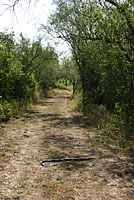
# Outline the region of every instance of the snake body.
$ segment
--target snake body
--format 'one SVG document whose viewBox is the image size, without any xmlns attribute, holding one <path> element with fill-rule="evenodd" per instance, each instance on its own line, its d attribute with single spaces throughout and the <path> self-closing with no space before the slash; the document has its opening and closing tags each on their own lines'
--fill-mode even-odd
<svg viewBox="0 0 134 200">
<path fill-rule="evenodd" d="M 89 157 L 87 158 L 67 158 L 57 159 L 53 159 L 43 160 L 39 163 L 43 166 L 44 166 L 44 163 L 47 162 L 58 162 L 71 161 L 86 161 L 95 159 L 90 157 L 89 159 Z"/>
</svg>

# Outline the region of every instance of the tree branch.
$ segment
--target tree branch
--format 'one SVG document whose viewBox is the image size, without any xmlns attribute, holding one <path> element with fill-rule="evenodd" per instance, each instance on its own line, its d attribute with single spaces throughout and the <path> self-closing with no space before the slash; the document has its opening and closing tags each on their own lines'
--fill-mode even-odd
<svg viewBox="0 0 134 200">
<path fill-rule="evenodd" d="M 121 12 L 124 16 L 126 20 L 128 26 L 134 40 L 134 27 L 133 27 L 128 15 L 126 12 L 126 10 L 117 3 L 115 1 L 111 0 L 104 0 L 107 2 L 116 7 L 119 12 Z"/>
<path fill-rule="evenodd" d="M 15 12 L 15 7 L 19 2 L 21 0 L 15 0 L 14 4 L 13 5 L 9 5 L 0 15 L 1 16 L 8 10 L 11 8 L 13 9 L 13 12 Z"/>
</svg>

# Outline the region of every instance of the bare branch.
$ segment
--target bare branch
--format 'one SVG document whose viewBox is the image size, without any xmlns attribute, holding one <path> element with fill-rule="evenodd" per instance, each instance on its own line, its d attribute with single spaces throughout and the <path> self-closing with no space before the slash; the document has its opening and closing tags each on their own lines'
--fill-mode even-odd
<svg viewBox="0 0 134 200">
<path fill-rule="evenodd" d="M 15 1 L 12 5 L 4 4 L 8 6 L 7 7 L 0 15 L 1 16 L 8 10 L 12 8 L 12 9 L 15 14 L 15 7 L 19 2 L 21 0 L 15 0 Z"/>
<path fill-rule="evenodd" d="M 8 1 L 9 3 L 0 3 L 2 4 L 0 5 L 5 7 L 4 11 L 0 14 L 1 17 L 7 10 L 12 10 L 14 13 L 15 15 L 15 8 L 18 3 L 22 1 L 20 0 L 14 0 L 12 4 L 11 3 L 12 2 Z M 28 3 L 28 10 L 30 6 L 30 5 L 32 1 L 32 0 L 28 0 L 27 5 Z M 36 5 L 39 0 L 33 0 L 35 3 L 35 7 Z M 24 1 L 25 0 L 23 0 L 23 1 Z"/>
</svg>

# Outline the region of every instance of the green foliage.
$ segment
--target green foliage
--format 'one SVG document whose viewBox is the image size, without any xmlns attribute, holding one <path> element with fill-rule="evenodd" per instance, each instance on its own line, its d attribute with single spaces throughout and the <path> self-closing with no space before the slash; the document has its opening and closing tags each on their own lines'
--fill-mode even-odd
<svg viewBox="0 0 134 200">
<path fill-rule="evenodd" d="M 36 59 L 34 63 L 35 77 L 38 83 L 39 88 L 43 90 L 44 91 L 49 90 L 47 89 L 52 88 L 54 87 L 57 80 L 59 69 L 59 62 L 58 57 L 53 48 L 49 46 L 47 47 L 41 51 L 38 59 Z"/>
<path fill-rule="evenodd" d="M 133 27 L 134 13 L 133 11 L 134 7 L 133 1 L 129 0 L 122 1 L 92 0 L 86 0 L 82 1 L 78 0 L 55 0 L 54 2 L 56 6 L 55 13 L 52 13 L 49 20 L 49 24 L 48 28 L 49 32 L 57 34 L 57 37 L 61 38 L 70 44 L 73 56 L 76 62 L 80 77 L 82 92 L 82 105 L 84 113 L 90 112 L 94 115 L 100 107 L 96 107 L 102 105 L 111 112 L 116 120 L 115 126 L 123 133 L 124 137 L 128 137 L 130 138 L 134 136 L 134 125 L 133 121 L 134 117 L 134 44 L 134 25 Z M 95 113 L 92 113 L 93 109 Z M 66 70 L 64 72 L 66 75 Z"/>
<path fill-rule="evenodd" d="M 73 86 L 73 93 L 80 92 L 81 96 L 77 98 L 79 107 L 90 118 L 92 122 L 96 121 L 101 115 L 104 116 L 107 110 L 113 114 L 108 125 L 112 131 L 120 138 L 125 138 L 126 141 L 134 137 L 134 54 L 134 28 L 133 24 L 134 16 L 134 4 L 132 0 L 117 1 L 101 0 L 54 0 L 56 7 L 55 11 L 50 15 L 49 22 L 47 29 L 50 34 L 56 33 L 57 37 L 66 41 L 70 44 L 72 55 L 70 58 L 64 58 L 60 65 L 56 52 L 51 46 L 43 47 L 40 38 L 32 43 L 20 33 L 20 40 L 16 41 L 13 33 L 0 33 L 0 111 L 1 115 L 10 115 L 12 108 L 12 102 L 21 102 L 26 103 L 32 98 L 37 90 L 45 92 L 57 84 L 67 86 L 68 84 Z M 104 123 L 100 119 L 99 124 Z"/>
<path fill-rule="evenodd" d="M 72 110 L 82 112 L 83 108 L 82 101 L 82 93 L 76 93 L 76 94 L 71 96 L 71 101 L 70 106 Z"/>
<path fill-rule="evenodd" d="M 0 152 L 0 158 L 7 156 L 6 155 L 6 153 L 4 152 Z"/>
<path fill-rule="evenodd" d="M 61 62 L 58 76 L 57 85 L 61 87 L 61 86 L 65 88 L 70 88 L 68 87 L 69 85 L 71 89 L 71 85 L 73 89 L 73 94 L 78 90 L 80 82 L 80 79 L 77 66 L 75 61 L 73 57 L 69 57 L 71 58 L 63 58 Z"/>
<path fill-rule="evenodd" d="M 46 92 L 49 88 L 55 86 L 56 78 L 58 71 L 59 64 L 58 57 L 53 48 L 49 46 L 43 48 L 40 39 L 31 43 L 29 39 L 25 38 L 21 33 L 19 41 L 16 41 L 13 33 L 7 34 L 9 33 L 4 33 L 0 32 L 0 39 L 1 43 L 0 48 L 0 118 L 8 118 L 18 113 L 21 108 L 26 107 L 28 103 L 33 99 L 37 90 Z"/>
</svg>

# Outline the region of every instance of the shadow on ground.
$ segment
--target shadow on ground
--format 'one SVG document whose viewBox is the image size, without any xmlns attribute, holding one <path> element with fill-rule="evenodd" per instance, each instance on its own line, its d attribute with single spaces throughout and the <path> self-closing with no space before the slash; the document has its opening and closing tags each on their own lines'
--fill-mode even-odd
<svg viewBox="0 0 134 200">
<path fill-rule="evenodd" d="M 129 158 L 117 155 L 117 151 L 111 148 L 109 144 L 107 144 L 107 150 L 102 148 L 96 145 L 96 139 L 90 136 L 86 137 L 80 138 L 77 135 L 77 131 L 81 131 L 80 129 L 90 130 L 91 124 L 87 119 L 77 114 L 72 114 L 68 117 L 64 117 L 64 113 L 43 113 L 33 110 L 29 110 L 24 118 L 32 119 L 30 120 L 37 119 L 41 119 L 44 124 L 42 127 L 42 131 L 44 131 L 44 137 L 41 146 L 49 149 L 50 145 L 60 150 L 58 152 L 54 150 L 48 153 L 48 159 L 71 157 L 79 157 L 83 156 L 88 157 L 94 157 L 94 159 L 90 161 L 82 162 L 84 161 L 76 162 L 72 161 L 72 162 L 60 162 L 60 168 L 67 170 L 88 170 L 90 166 L 95 172 L 99 179 L 100 175 L 101 177 L 101 172 L 104 171 L 104 178 L 108 179 L 107 176 L 111 176 L 115 179 L 121 179 L 129 182 L 134 183 L 134 158 Z M 38 103 L 43 106 L 53 106 L 55 102 L 49 102 L 48 100 L 44 100 Z M 67 96 L 58 95 L 56 98 L 61 99 L 69 99 L 69 97 Z M 71 135 L 71 131 L 76 131 L 76 136 Z M 49 130 L 46 126 L 46 121 L 49 126 Z M 45 134 L 46 132 L 47 130 L 47 134 Z M 53 132 L 56 131 L 57 133 Z M 69 135 L 68 133 L 69 130 Z"/>
<path fill-rule="evenodd" d="M 90 123 L 80 116 L 77 116 L 73 115 L 72 117 L 66 118 L 65 118 L 60 115 L 49 114 L 47 115 L 39 115 L 39 117 L 41 117 L 43 121 L 52 122 L 54 123 L 50 123 L 50 128 L 57 128 L 61 129 L 61 130 L 60 134 L 57 134 L 51 133 L 45 137 L 42 145 L 46 146 L 45 145 L 50 143 L 58 147 L 56 148 L 60 149 L 60 153 L 67 152 L 69 152 L 69 154 L 64 154 L 64 157 L 79 157 L 83 155 L 86 155 L 86 157 L 94 157 L 94 159 L 90 161 L 82 162 L 84 161 L 77 162 L 71 161 L 73 162 L 61 162 L 60 164 L 60 168 L 64 168 L 66 170 L 71 170 L 69 171 L 78 170 L 87 170 L 89 166 L 91 166 L 99 177 L 102 170 L 106 172 L 104 176 L 106 176 L 105 178 L 107 178 L 107 174 L 112 177 L 116 179 L 120 178 L 125 181 L 127 181 L 133 183 L 134 181 L 134 159 L 132 159 L 124 157 L 120 158 L 121 157 L 116 155 L 116 150 L 114 153 L 114 149 L 109 148 L 109 150 L 105 150 L 98 147 L 98 149 L 95 144 L 96 143 L 95 138 L 89 137 L 81 143 L 83 139 L 79 139 L 78 137 L 69 136 L 72 134 L 67 135 L 66 132 L 68 129 L 72 129 L 72 132 L 74 128 L 79 129 L 84 127 L 86 131 L 90 127 Z M 45 125 L 43 128 L 45 132 Z M 60 156 L 55 157 L 58 159 L 59 157 Z M 84 145 L 85 142 L 85 147 Z M 79 155 L 78 153 L 79 150 Z"/>
</svg>

